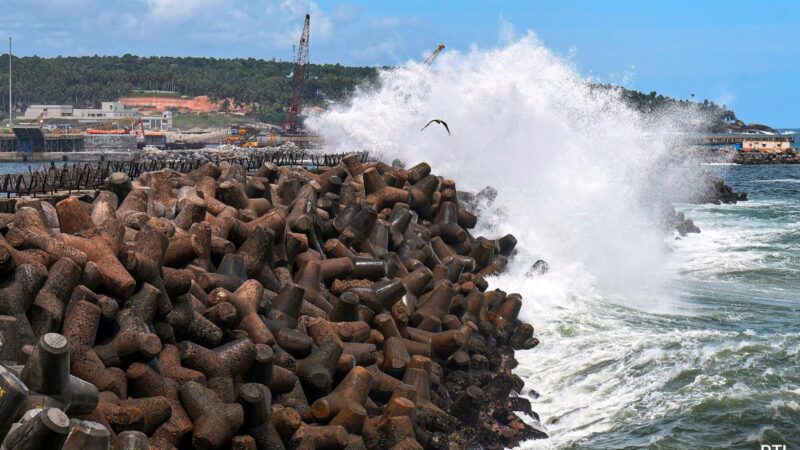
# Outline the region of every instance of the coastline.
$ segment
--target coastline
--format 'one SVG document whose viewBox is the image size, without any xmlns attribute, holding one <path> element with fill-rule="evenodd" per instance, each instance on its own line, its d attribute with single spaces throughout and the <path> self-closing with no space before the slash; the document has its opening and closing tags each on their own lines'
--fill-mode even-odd
<svg viewBox="0 0 800 450">
<path fill-rule="evenodd" d="M 687 157 L 707 163 L 751 165 L 788 164 L 800 164 L 800 150 L 793 148 L 787 151 L 778 153 L 746 152 L 729 149 L 705 148 L 691 147 L 685 150 Z"/>
</svg>

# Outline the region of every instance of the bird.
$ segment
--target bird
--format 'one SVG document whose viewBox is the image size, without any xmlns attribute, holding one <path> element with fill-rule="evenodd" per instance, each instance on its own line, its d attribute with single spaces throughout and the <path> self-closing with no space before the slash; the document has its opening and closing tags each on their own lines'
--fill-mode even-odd
<svg viewBox="0 0 800 450">
<path fill-rule="evenodd" d="M 422 131 L 430 125 L 430 124 L 435 122 L 439 124 L 444 126 L 448 133 L 448 135 L 451 135 L 448 124 L 444 121 L 440 119 L 432 119 L 419 131 Z"/>
</svg>

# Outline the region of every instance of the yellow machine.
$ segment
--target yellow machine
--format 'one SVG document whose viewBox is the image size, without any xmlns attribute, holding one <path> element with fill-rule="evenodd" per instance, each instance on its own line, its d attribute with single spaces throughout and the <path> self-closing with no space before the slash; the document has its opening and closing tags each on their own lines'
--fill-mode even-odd
<svg viewBox="0 0 800 450">
<path fill-rule="evenodd" d="M 256 148 L 259 146 L 257 137 L 258 135 L 258 131 L 255 127 L 234 125 L 231 128 L 231 134 L 226 139 L 227 143 L 245 148 Z"/>
</svg>

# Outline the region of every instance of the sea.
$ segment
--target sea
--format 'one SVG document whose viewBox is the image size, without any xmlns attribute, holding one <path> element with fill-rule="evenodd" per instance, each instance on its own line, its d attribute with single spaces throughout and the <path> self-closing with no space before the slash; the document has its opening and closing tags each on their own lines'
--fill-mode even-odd
<svg viewBox="0 0 800 450">
<path fill-rule="evenodd" d="M 522 448 L 615 449 L 760 449 L 762 445 L 785 445 L 790 449 L 800 443 L 800 216 L 800 165 L 742 166 L 708 166 L 736 190 L 747 192 L 750 200 L 732 205 L 675 205 L 697 224 L 702 232 L 673 241 L 669 263 L 675 275 L 669 285 L 672 297 L 669 309 L 649 310 L 599 296 L 573 299 L 574 303 L 539 317 L 538 337 L 543 341 L 537 349 L 520 353 L 518 374 L 525 379 L 533 405 L 551 434 L 551 440 L 525 443 Z"/>
<path fill-rule="evenodd" d="M 594 91 L 572 61 L 549 50 L 532 32 L 493 47 L 443 53 L 431 68 L 413 61 L 379 73 L 379 86 L 359 90 L 353 99 L 305 122 L 335 150 L 368 149 L 389 161 L 410 166 L 426 160 L 436 174 L 454 180 L 459 190 L 478 191 L 488 185 L 499 192 L 493 203 L 482 204 L 479 224 L 472 234 L 495 238 L 511 232 L 518 239 L 517 252 L 504 273 L 490 280 L 490 288 L 523 294 L 520 318 L 532 324 L 541 343 L 536 349 L 519 352 L 516 372 L 525 382 L 524 396 L 528 398 L 550 438 L 520 444 L 524 449 L 762 449 L 762 445 L 800 446 L 800 166 L 707 165 L 702 168 L 717 174 L 736 190 L 748 192 L 749 201 L 723 205 L 673 204 L 702 230 L 683 238 L 657 225 L 653 205 L 698 190 L 686 175 L 694 169 L 663 165 L 675 147 L 672 138 L 687 117 L 641 117 L 613 93 Z M 549 262 L 550 271 L 540 277 L 527 272 L 538 258 Z M 434 125 L 419 131 L 433 117 L 447 122 L 449 130 Z"/>
<path fill-rule="evenodd" d="M 31 161 L 29 162 L 0 162 L 0 175 L 8 174 L 25 173 L 32 171 L 36 171 L 50 166 L 50 162 Z"/>
</svg>

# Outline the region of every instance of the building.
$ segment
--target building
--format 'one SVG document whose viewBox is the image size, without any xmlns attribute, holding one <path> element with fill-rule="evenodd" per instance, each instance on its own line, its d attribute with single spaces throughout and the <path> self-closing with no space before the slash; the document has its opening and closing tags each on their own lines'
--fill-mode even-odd
<svg viewBox="0 0 800 450">
<path fill-rule="evenodd" d="M 27 108 L 23 118 L 32 120 L 39 119 L 47 119 L 62 118 L 77 119 L 81 122 L 95 122 L 107 120 L 130 119 L 135 119 L 141 116 L 138 111 L 126 108 L 122 102 L 101 102 L 101 108 L 93 109 L 81 109 L 75 108 L 71 105 L 32 105 Z"/>
<path fill-rule="evenodd" d="M 126 108 L 122 102 L 102 102 L 100 109 L 73 109 L 73 116 L 80 119 L 97 119 L 106 120 L 138 118 L 142 115 L 138 111 Z"/>
<path fill-rule="evenodd" d="M 152 130 L 160 130 L 165 131 L 171 129 L 173 124 L 173 113 L 170 111 L 164 111 L 164 112 L 151 115 L 142 116 L 141 119 L 144 125 L 145 129 Z"/>
<path fill-rule="evenodd" d="M 782 135 L 778 134 L 766 134 L 754 133 L 750 134 L 740 133 L 724 133 L 722 134 L 712 134 L 696 136 L 689 139 L 689 143 L 709 148 L 730 148 L 738 151 L 768 153 L 781 153 L 789 151 L 794 140 L 793 136 Z"/>
<path fill-rule="evenodd" d="M 37 119 L 73 117 L 74 111 L 72 105 L 30 105 L 26 110 L 23 118 L 32 120 Z"/>
<path fill-rule="evenodd" d="M 789 150 L 794 140 L 793 137 L 776 135 L 748 135 L 742 139 L 741 147 L 743 151 L 757 151 L 763 153 L 782 153 Z"/>
</svg>

